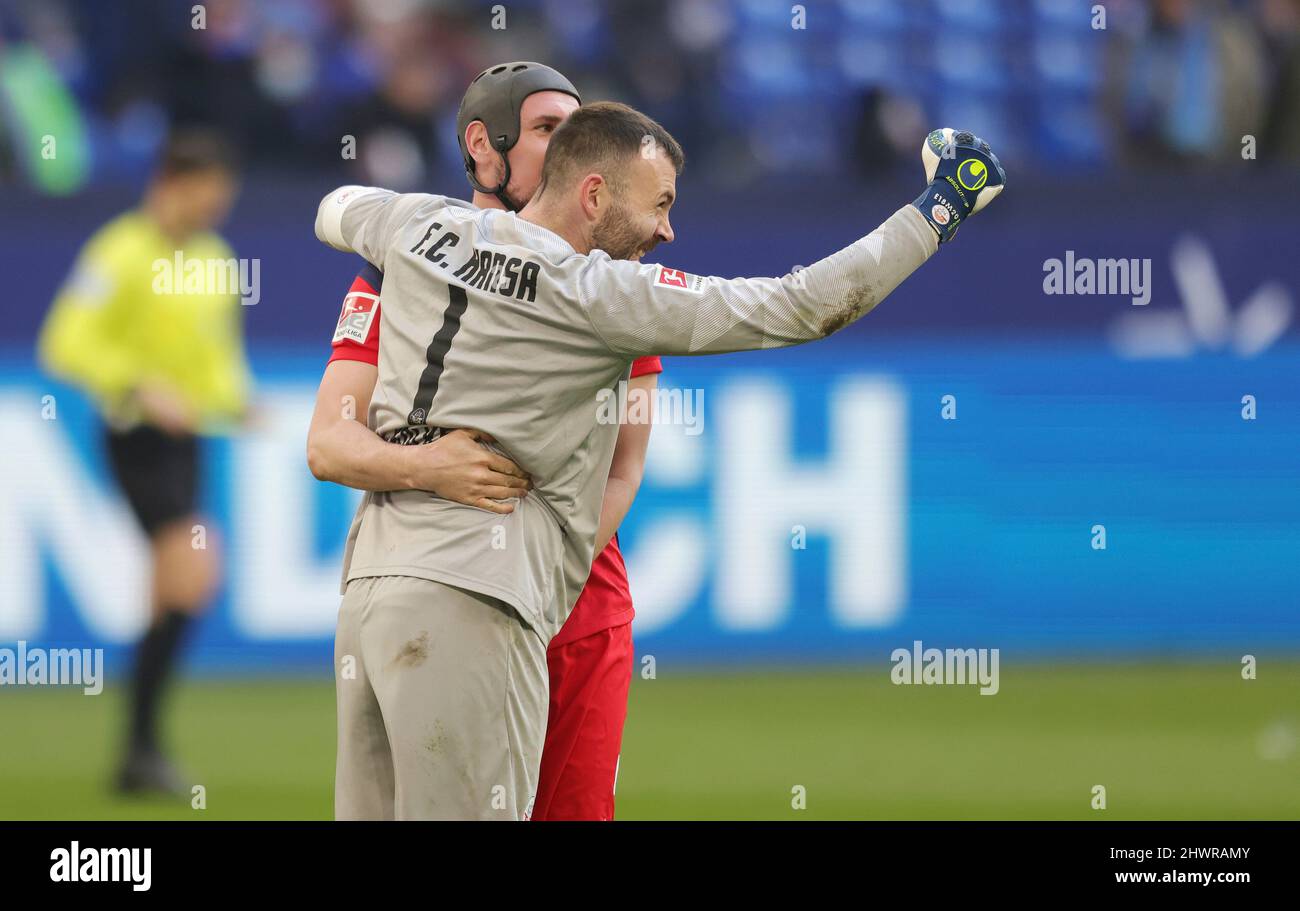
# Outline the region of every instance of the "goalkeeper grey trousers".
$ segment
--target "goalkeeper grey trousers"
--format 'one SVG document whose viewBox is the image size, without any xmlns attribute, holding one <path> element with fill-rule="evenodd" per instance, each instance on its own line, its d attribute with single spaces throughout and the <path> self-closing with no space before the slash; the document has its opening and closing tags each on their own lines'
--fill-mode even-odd
<svg viewBox="0 0 1300 911">
<path fill-rule="evenodd" d="M 430 819 L 523 820 L 531 814 L 547 720 L 549 689 L 545 644 L 509 605 L 490 597 L 433 581 L 405 576 L 383 576 L 349 581 L 340 611 L 335 646 L 337 733 L 335 812 L 336 819 Z"/>
</svg>

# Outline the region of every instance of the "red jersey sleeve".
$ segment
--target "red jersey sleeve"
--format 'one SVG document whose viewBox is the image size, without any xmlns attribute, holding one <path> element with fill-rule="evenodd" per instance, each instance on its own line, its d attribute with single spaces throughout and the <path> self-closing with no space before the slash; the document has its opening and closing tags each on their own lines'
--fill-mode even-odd
<svg viewBox="0 0 1300 911">
<path fill-rule="evenodd" d="M 645 375 L 663 373 L 661 361 L 658 356 L 646 356 L 638 358 L 633 362 L 630 377 L 634 378 Z"/>
<path fill-rule="evenodd" d="M 377 365 L 378 357 L 380 322 L 380 290 L 382 286 L 382 273 L 367 263 L 367 268 L 357 275 L 344 299 L 338 323 L 333 338 L 330 362 L 337 360 L 355 360 Z"/>
</svg>

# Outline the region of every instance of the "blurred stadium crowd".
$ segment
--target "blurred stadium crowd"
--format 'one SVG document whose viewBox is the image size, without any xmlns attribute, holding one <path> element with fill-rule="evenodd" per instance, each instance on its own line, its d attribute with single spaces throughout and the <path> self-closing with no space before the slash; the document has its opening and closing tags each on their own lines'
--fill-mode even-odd
<svg viewBox="0 0 1300 911">
<path fill-rule="evenodd" d="M 1243 134 L 1257 136 L 1260 159 L 1300 161 L 1300 0 L 1109 0 L 1102 32 L 1094 5 L 1083 0 L 817 0 L 798 6 L 784 0 L 514 0 L 211 0 L 200 7 L 189 0 L 0 0 L 0 180 L 26 182 L 52 193 L 138 178 L 172 124 L 199 122 L 218 125 L 235 137 L 255 169 L 331 169 L 370 182 L 406 189 L 460 170 L 451 124 L 463 89 L 482 66 L 506 59 L 537 59 L 559 67 L 590 97 L 626 100 L 658 118 L 682 140 L 697 175 L 735 187 L 772 174 L 874 174 L 898 158 L 912 161 L 917 138 L 933 123 L 959 122 L 995 139 L 1004 160 L 1021 172 L 1066 166 L 1091 169 L 1174 158 L 1191 164 L 1239 161 Z M 41 158 L 41 139 L 51 133 L 61 140 L 57 164 Z M 345 157 L 345 137 L 355 137 L 356 159 Z"/>
</svg>

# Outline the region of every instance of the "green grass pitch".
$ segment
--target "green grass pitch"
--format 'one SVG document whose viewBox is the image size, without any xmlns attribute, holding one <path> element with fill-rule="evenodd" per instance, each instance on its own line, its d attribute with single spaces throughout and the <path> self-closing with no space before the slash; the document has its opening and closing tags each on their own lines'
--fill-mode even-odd
<svg viewBox="0 0 1300 911">
<path fill-rule="evenodd" d="M 618 789 L 619 819 L 1300 819 L 1300 662 L 1262 659 L 1257 680 L 1243 681 L 1236 661 L 1193 664 L 1062 664 L 1002 669 L 1000 693 L 981 697 L 974 686 L 892 686 L 886 665 L 855 670 L 675 672 L 660 661 L 657 679 L 634 679 Z M 184 770 L 206 789 L 206 809 L 193 810 L 187 802 L 120 800 L 107 793 L 124 706 L 117 691 L 88 698 L 75 689 L 0 689 L 0 819 L 327 819 L 331 816 L 334 745 L 333 684 L 326 680 L 207 680 L 187 681 L 172 700 L 170 738 Z M 1106 786 L 1106 810 L 1091 808 L 1093 786 Z M 792 807 L 801 787 L 806 808 Z"/>
</svg>

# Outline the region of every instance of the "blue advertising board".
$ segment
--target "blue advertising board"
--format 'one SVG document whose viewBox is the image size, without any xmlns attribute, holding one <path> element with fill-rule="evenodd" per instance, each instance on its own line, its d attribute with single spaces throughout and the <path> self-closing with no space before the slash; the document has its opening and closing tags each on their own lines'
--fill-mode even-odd
<svg viewBox="0 0 1300 911">
<path fill-rule="evenodd" d="M 1242 653 L 1300 648 L 1300 347 L 1287 341 L 1249 357 L 1219 352 L 1155 358 L 1129 358 L 1102 341 L 871 338 L 862 333 L 794 350 L 666 360 L 645 481 L 621 535 L 637 604 L 637 651 L 684 662 L 863 660 L 924 640 L 927 646 L 994 647 L 1025 656 Z M 250 434 L 208 443 L 204 502 L 227 566 L 227 581 L 195 644 L 197 662 L 212 668 L 276 671 L 330 666 L 341 547 L 356 495 L 310 477 L 303 442 L 323 359 L 255 349 L 262 421 Z M 81 396 L 38 375 L 26 353 L 13 353 L 0 375 L 0 545 L 7 557 L 0 587 L 0 640 L 124 648 L 145 622 L 144 542 L 107 478 L 96 422 Z"/>
</svg>

